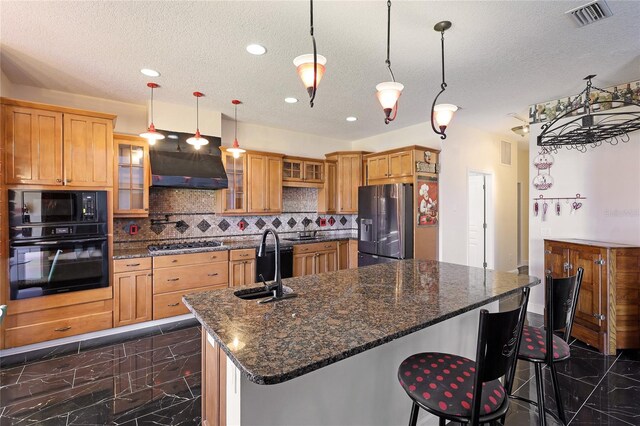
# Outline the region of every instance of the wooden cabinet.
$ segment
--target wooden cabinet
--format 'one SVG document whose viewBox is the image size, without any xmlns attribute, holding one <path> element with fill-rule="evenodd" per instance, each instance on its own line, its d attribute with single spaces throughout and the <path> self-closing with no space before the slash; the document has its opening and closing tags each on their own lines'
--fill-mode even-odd
<svg viewBox="0 0 640 426">
<path fill-rule="evenodd" d="M 410 176 L 413 174 L 414 168 L 412 151 L 400 151 L 388 155 L 388 176 L 392 178 Z"/>
<path fill-rule="evenodd" d="M 121 217 L 147 217 L 149 212 L 149 195 L 150 175 L 148 142 L 144 139 L 138 137 L 126 135 L 114 135 L 115 150 L 114 179 L 114 216 Z"/>
<path fill-rule="evenodd" d="M 324 182 L 318 193 L 318 213 L 336 213 L 337 209 L 337 161 L 325 161 L 324 166 Z"/>
<path fill-rule="evenodd" d="M 388 179 L 395 179 L 407 177 L 411 177 L 414 172 L 414 153 L 412 149 L 404 149 L 402 150 L 396 150 L 378 154 L 370 154 L 366 156 L 367 168 L 367 181 L 370 184 L 385 183 L 392 182 Z"/>
<path fill-rule="evenodd" d="M 349 269 L 349 241 L 337 241 L 337 249 L 338 265 L 337 269 L 340 270 Z"/>
<path fill-rule="evenodd" d="M 335 153 L 327 154 L 327 160 L 337 160 L 337 204 L 336 213 L 354 214 L 358 212 L 358 187 L 363 184 L 363 152 L 339 152 Z"/>
<path fill-rule="evenodd" d="M 248 179 L 248 206 L 247 213 L 264 214 L 278 213 L 282 211 L 282 157 L 263 154 L 256 154 L 252 153 L 247 155 Z"/>
<path fill-rule="evenodd" d="M 188 293 L 213 290 L 227 287 L 229 283 L 229 251 L 222 251 L 153 257 L 153 320 L 184 314 L 189 312 L 182 302 L 182 296 Z"/>
<path fill-rule="evenodd" d="M 256 283 L 256 251 L 253 249 L 243 249 L 241 250 L 234 250 L 230 251 L 229 272 L 229 286 L 232 287 Z"/>
<path fill-rule="evenodd" d="M 228 188 L 218 192 L 219 196 L 217 211 L 221 213 L 243 213 L 247 211 L 247 200 L 246 163 L 247 155 L 241 155 L 236 158 L 232 154 L 222 150 L 222 159 L 228 179 Z"/>
<path fill-rule="evenodd" d="M 582 341 L 597 348 L 603 353 L 615 354 L 617 349 L 640 348 L 640 314 L 637 309 L 640 298 L 640 247 L 625 245 L 582 240 L 545 240 L 545 273 L 557 277 L 575 275 L 581 266 L 584 271 L 572 335 Z"/>
<path fill-rule="evenodd" d="M 151 270 L 126 273 L 114 274 L 114 326 L 116 327 L 152 320 L 152 289 Z"/>
<path fill-rule="evenodd" d="M 327 242 L 325 243 L 317 243 L 298 245 L 294 245 L 293 262 L 293 276 L 296 277 L 334 271 L 338 269 L 338 247 L 336 242 Z"/>
<path fill-rule="evenodd" d="M 62 113 L 14 106 L 3 106 L 4 143 L 5 165 L 5 180 L 7 184 L 22 184 L 63 185 L 63 164 Z"/>
<path fill-rule="evenodd" d="M 227 424 L 226 417 L 227 368 L 226 364 L 227 360 L 226 354 L 221 350 L 219 344 L 209 337 L 204 327 L 202 330 L 202 373 L 201 377 L 202 409 L 202 426 L 224 426 Z"/>
<path fill-rule="evenodd" d="M 113 178 L 113 124 L 111 120 L 80 115 L 64 114 L 63 120 L 64 136 L 64 180 L 65 184 L 76 186 L 87 186 L 108 187 L 112 186 Z"/>
<path fill-rule="evenodd" d="M 283 186 L 306 187 L 321 187 L 324 180 L 324 162 L 320 160 L 311 159 L 299 157 L 283 157 Z"/>
<path fill-rule="evenodd" d="M 114 115 L 2 98 L 3 143 L 5 162 L 4 181 L 9 184 L 59 185 L 110 187 L 113 181 L 113 125 Z"/>
<path fill-rule="evenodd" d="M 389 155 L 381 155 L 373 157 L 367 159 L 368 178 L 369 180 L 384 179 L 389 176 Z"/>
</svg>

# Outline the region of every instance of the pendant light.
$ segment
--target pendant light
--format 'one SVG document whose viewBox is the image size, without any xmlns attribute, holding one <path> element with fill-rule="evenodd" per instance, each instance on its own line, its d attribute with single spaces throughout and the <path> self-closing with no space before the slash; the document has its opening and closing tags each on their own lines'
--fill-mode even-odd
<svg viewBox="0 0 640 426">
<path fill-rule="evenodd" d="M 434 26 L 434 30 L 441 33 L 441 46 L 442 68 L 442 77 L 441 90 L 434 99 L 431 110 L 431 123 L 433 131 L 437 134 L 441 135 L 441 139 L 445 140 L 447 136 L 445 132 L 454 114 L 458 109 L 457 105 L 449 104 L 436 104 L 438 98 L 445 90 L 447 86 L 445 80 L 444 47 L 444 35 L 445 31 L 451 28 L 451 22 L 447 21 L 441 21 Z"/>
<path fill-rule="evenodd" d="M 196 123 L 197 123 L 196 127 L 197 129 L 195 135 L 186 141 L 188 144 L 193 145 L 196 150 L 199 150 L 201 146 L 207 145 L 210 142 L 205 138 L 201 137 L 199 129 L 199 98 L 204 96 L 204 94 L 200 92 L 194 92 L 193 95 L 196 99 Z"/>
<path fill-rule="evenodd" d="M 239 158 L 241 154 L 247 151 L 239 147 L 239 143 L 237 137 L 237 106 L 242 103 L 240 100 L 232 100 L 232 104 L 234 105 L 234 141 L 232 147 L 227 149 L 227 152 L 231 152 L 234 158 Z"/>
<path fill-rule="evenodd" d="M 313 49 L 313 53 L 301 55 L 295 58 L 293 62 L 297 69 L 298 74 L 302 81 L 310 97 L 310 107 L 313 107 L 318 85 L 325 72 L 325 66 L 327 61 L 324 56 L 317 54 L 316 43 L 314 35 L 313 12 L 313 0 L 310 0 L 310 34 L 312 39 Z"/>
<path fill-rule="evenodd" d="M 388 13 L 387 26 L 387 57 L 385 62 L 388 68 L 392 81 L 384 82 L 377 85 L 376 84 L 377 96 L 385 114 L 385 124 L 388 124 L 396 118 L 398 105 L 398 100 L 404 88 L 402 84 L 395 81 L 395 78 L 391 68 L 390 53 L 390 25 L 391 1 L 389 0 L 387 2 Z"/>
<path fill-rule="evenodd" d="M 151 89 L 150 108 L 150 118 L 151 118 L 149 126 L 146 132 L 140 134 L 140 137 L 147 138 L 149 145 L 155 145 L 156 141 L 164 139 L 164 135 L 156 131 L 153 121 L 153 94 L 154 90 L 160 86 L 157 83 L 150 82 L 146 85 Z"/>
</svg>

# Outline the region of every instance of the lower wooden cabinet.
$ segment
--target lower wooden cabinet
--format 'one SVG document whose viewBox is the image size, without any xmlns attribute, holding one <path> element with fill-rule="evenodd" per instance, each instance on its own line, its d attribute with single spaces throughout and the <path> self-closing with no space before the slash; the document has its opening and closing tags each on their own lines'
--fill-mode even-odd
<svg viewBox="0 0 640 426">
<path fill-rule="evenodd" d="M 244 249 L 242 250 L 234 250 L 230 251 L 229 272 L 229 285 L 230 287 L 247 285 L 255 283 L 256 269 L 256 251 L 253 249 Z"/>
<path fill-rule="evenodd" d="M 584 270 L 583 278 L 572 332 L 572 336 L 596 348 L 604 353 L 615 355 L 617 349 L 640 348 L 640 314 L 638 307 L 640 300 L 640 247 L 628 245 L 581 240 L 545 240 L 545 275 L 556 277 L 574 276 L 581 266 Z"/>
<path fill-rule="evenodd" d="M 152 287 L 151 270 L 114 274 L 114 327 L 122 326 L 152 320 Z"/>
<path fill-rule="evenodd" d="M 336 269 L 340 270 L 349 269 L 349 241 L 337 241 L 338 268 Z"/>
<path fill-rule="evenodd" d="M 297 245 L 294 246 L 293 262 L 293 276 L 296 277 L 334 271 L 338 269 L 338 247 L 337 242 L 328 242 L 326 243 L 316 243 Z"/>
<path fill-rule="evenodd" d="M 203 328 L 202 333 L 202 374 L 201 376 L 202 426 L 222 426 L 227 424 L 226 415 L 226 384 L 227 380 L 226 369 L 227 357 L 218 344 L 212 338 L 208 338 L 207 332 Z"/>
</svg>

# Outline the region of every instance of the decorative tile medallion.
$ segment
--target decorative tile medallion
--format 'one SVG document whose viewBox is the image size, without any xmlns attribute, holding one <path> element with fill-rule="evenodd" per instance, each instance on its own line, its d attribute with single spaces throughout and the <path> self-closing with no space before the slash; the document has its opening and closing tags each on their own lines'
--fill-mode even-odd
<svg viewBox="0 0 640 426">
<path fill-rule="evenodd" d="M 224 233 L 230 226 L 230 224 L 225 220 L 227 219 L 223 219 L 219 222 L 218 226 Z"/>
<path fill-rule="evenodd" d="M 182 234 L 188 230 L 190 226 L 184 221 L 181 220 L 175 225 L 177 230 Z"/>
<path fill-rule="evenodd" d="M 295 219 L 294 218 L 290 218 L 287 222 L 287 223 L 291 229 L 292 228 L 297 224 L 297 223 Z"/>
<path fill-rule="evenodd" d="M 342 216 L 340 220 L 340 222 L 343 226 L 346 225 L 346 224 L 348 221 L 345 216 Z"/>
<path fill-rule="evenodd" d="M 272 225 L 277 229 L 282 225 L 282 223 L 278 217 L 277 217 L 272 221 Z"/>
<path fill-rule="evenodd" d="M 198 223 L 197 228 L 204 233 L 205 232 L 211 227 L 211 224 L 207 221 L 204 219 Z"/>
<path fill-rule="evenodd" d="M 261 218 L 259 218 L 255 223 L 256 227 L 261 230 L 266 224 L 266 222 Z"/>
<path fill-rule="evenodd" d="M 154 224 L 150 226 L 150 229 L 157 235 L 161 234 L 162 232 L 166 227 L 166 225 L 162 224 Z"/>
</svg>

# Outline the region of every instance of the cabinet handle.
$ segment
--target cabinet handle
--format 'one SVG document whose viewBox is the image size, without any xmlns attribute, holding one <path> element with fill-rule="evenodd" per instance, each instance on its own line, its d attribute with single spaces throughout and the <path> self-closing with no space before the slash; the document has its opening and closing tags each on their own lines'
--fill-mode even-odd
<svg viewBox="0 0 640 426">
<path fill-rule="evenodd" d="M 247 253 L 243 254 L 238 255 L 241 257 L 246 257 L 250 255 Z"/>
<path fill-rule="evenodd" d="M 552 251 L 550 250 L 545 250 L 544 253 L 547 254 L 552 254 Z"/>
<path fill-rule="evenodd" d="M 172 260 L 172 263 L 177 263 L 178 261 L 179 260 L 176 259 Z"/>
<path fill-rule="evenodd" d="M 125 266 L 129 267 L 133 267 L 140 266 L 140 263 L 135 263 L 133 264 L 128 264 Z"/>
<path fill-rule="evenodd" d="M 66 183 L 70 183 L 73 181 L 70 179 L 66 179 Z"/>
<path fill-rule="evenodd" d="M 219 274 L 217 273 L 209 273 L 208 276 L 211 277 L 216 276 Z"/>
<path fill-rule="evenodd" d="M 329 245 L 325 245 L 325 248 L 330 248 L 333 246 Z"/>
<path fill-rule="evenodd" d="M 168 279 L 167 281 L 174 282 L 179 280 L 179 278 L 170 278 L 172 279 Z"/>
<path fill-rule="evenodd" d="M 56 182 L 61 183 L 62 181 L 62 179 L 58 179 L 60 178 L 56 179 Z"/>
<path fill-rule="evenodd" d="M 174 307 L 179 305 L 179 302 L 177 302 L 175 303 L 166 305 L 169 307 Z"/>
<path fill-rule="evenodd" d="M 70 326 L 64 326 L 66 327 L 62 327 L 54 329 L 54 331 L 61 332 L 67 331 L 73 327 Z"/>
<path fill-rule="evenodd" d="M 602 321 L 606 319 L 605 315 L 597 313 L 593 313 L 592 315 L 597 319 Z"/>
</svg>

